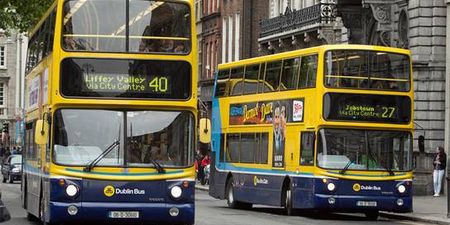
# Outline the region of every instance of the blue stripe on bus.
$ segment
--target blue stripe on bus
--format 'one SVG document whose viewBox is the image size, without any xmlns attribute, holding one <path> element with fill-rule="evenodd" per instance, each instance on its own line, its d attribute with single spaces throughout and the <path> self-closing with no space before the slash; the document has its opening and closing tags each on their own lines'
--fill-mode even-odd
<svg viewBox="0 0 450 225">
<path fill-rule="evenodd" d="M 84 172 L 86 171 L 70 168 L 66 168 L 65 170 L 70 172 L 74 172 L 88 174 L 108 175 L 115 176 L 144 176 L 155 175 L 174 174 L 181 173 L 185 172 L 183 170 L 179 170 L 166 172 L 163 174 L 156 172 L 137 173 L 120 173 L 102 172 L 92 172 L 94 171 L 88 172 Z"/>
<path fill-rule="evenodd" d="M 220 104 L 219 99 L 215 96 L 215 92 L 217 89 L 217 81 L 218 77 L 216 73 L 212 96 L 212 112 L 211 121 L 213 121 L 212 126 L 212 141 L 211 143 L 212 151 L 215 152 L 215 159 L 220 159 L 221 147 L 221 133 L 222 125 L 221 121 Z"/>
</svg>

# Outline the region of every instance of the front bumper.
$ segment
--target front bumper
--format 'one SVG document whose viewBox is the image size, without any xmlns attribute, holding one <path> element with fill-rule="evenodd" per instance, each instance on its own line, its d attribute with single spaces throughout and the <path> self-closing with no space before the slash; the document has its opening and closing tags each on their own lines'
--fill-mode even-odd
<svg viewBox="0 0 450 225">
<path fill-rule="evenodd" d="M 412 196 L 349 196 L 337 195 L 315 194 L 314 199 L 316 206 L 315 208 L 332 211 L 353 212 L 381 211 L 388 211 L 392 212 L 403 213 L 412 212 Z M 376 206 L 370 205 L 358 205 L 358 202 L 371 203 L 376 202 Z M 402 205 L 398 205 L 398 199 L 401 199 Z M 329 203 L 333 201 L 334 198 L 334 203 Z"/>
<path fill-rule="evenodd" d="M 82 222 L 87 221 L 91 222 L 100 221 L 109 223 L 122 222 L 140 222 L 139 224 L 143 222 L 158 224 L 194 224 L 195 208 L 193 203 L 189 204 L 178 204 L 156 203 L 130 203 L 108 202 L 94 202 L 72 203 L 50 202 L 50 222 L 53 223 L 78 222 Z M 110 211 L 139 211 L 139 218 L 135 219 L 127 219 L 109 218 L 108 216 Z M 68 207 L 72 205 L 76 206 L 78 209 L 78 213 L 74 216 L 68 214 Z M 169 211 L 172 207 L 178 208 L 179 212 L 178 216 L 170 216 Z"/>
</svg>

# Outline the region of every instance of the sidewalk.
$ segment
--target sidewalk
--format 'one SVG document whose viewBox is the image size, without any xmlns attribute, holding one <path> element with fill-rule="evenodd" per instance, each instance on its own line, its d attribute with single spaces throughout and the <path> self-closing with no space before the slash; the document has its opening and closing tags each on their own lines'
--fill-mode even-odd
<svg viewBox="0 0 450 225">
<path fill-rule="evenodd" d="M 447 196 L 444 195 L 439 197 L 427 196 L 414 196 L 413 201 L 413 213 L 407 213 L 399 214 L 395 213 L 381 212 L 380 215 L 384 217 L 393 218 L 404 219 L 416 221 L 425 222 L 436 224 L 450 225 L 450 220 L 447 216 Z"/>
<path fill-rule="evenodd" d="M 439 197 L 425 196 L 415 196 L 413 200 L 413 213 L 400 213 L 380 212 L 380 216 L 390 218 L 408 220 L 424 222 L 436 224 L 446 225 L 450 225 L 450 220 L 447 216 L 447 196 L 444 195 Z M 201 190 L 208 191 L 210 186 L 197 183 L 195 188 Z"/>
</svg>

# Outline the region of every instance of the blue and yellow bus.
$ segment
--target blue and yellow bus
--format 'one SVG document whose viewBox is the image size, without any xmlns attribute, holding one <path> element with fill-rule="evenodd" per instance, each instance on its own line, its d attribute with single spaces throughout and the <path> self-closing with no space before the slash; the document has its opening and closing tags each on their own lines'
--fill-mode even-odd
<svg viewBox="0 0 450 225">
<path fill-rule="evenodd" d="M 328 211 L 365 213 L 370 219 L 376 219 L 381 211 L 408 212 L 412 211 L 412 169 L 413 133 L 413 86 L 410 51 L 402 49 L 375 46 L 353 45 L 326 45 L 250 59 L 220 65 L 216 79 L 212 113 L 212 159 L 210 186 L 210 196 L 226 200 L 231 208 L 247 208 L 255 204 L 282 206 L 289 215 L 296 209 L 315 209 Z"/>
<path fill-rule="evenodd" d="M 30 219 L 39 219 L 45 224 L 57 224 L 69 222 L 117 222 L 194 224 L 194 151 L 196 143 L 197 87 L 197 53 L 193 1 L 185 0 L 56 0 L 30 34 L 26 78 L 26 140 L 24 146 L 24 169 L 22 187 L 22 202 Z"/>
</svg>

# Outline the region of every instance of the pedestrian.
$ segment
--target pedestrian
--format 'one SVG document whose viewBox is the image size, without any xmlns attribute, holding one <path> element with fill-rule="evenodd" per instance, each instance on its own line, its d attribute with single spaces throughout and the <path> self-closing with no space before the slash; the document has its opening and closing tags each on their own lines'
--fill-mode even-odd
<svg viewBox="0 0 450 225">
<path fill-rule="evenodd" d="M 443 147 L 439 146 L 438 148 L 437 146 L 437 152 L 434 158 L 433 162 L 434 168 L 433 175 L 434 193 L 433 197 L 438 197 L 440 193 L 441 190 L 443 177 L 445 173 L 446 163 L 447 157 Z"/>
<path fill-rule="evenodd" d="M 202 163 L 202 161 L 204 157 L 201 153 L 202 152 L 198 150 L 197 153 L 196 157 L 197 165 L 197 179 L 201 182 L 199 183 L 204 183 L 204 173 Z"/>
</svg>

